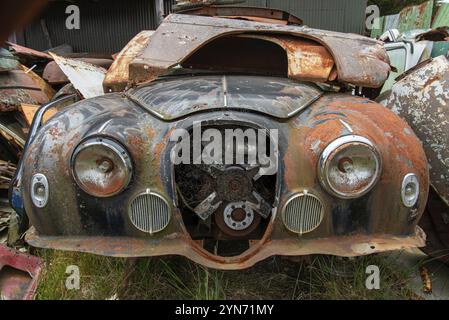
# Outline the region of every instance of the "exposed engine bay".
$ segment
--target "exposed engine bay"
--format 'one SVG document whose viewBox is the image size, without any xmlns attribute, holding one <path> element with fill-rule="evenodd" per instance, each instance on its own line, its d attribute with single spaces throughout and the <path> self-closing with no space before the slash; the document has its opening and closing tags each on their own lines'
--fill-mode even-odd
<svg viewBox="0 0 449 320">
<path fill-rule="evenodd" d="M 238 151 L 233 153 L 234 164 L 224 164 L 226 152 L 224 145 L 222 155 L 223 159 L 221 164 L 185 164 L 175 165 L 175 181 L 178 198 L 178 205 L 181 211 L 186 227 L 193 240 L 204 240 L 204 248 L 216 251 L 216 242 L 239 241 L 243 244 L 242 250 L 246 250 L 248 241 L 261 239 L 264 234 L 276 201 L 277 174 L 271 175 L 264 175 L 261 163 L 249 163 L 250 153 L 256 149 L 258 145 L 253 145 L 246 139 L 242 146 L 242 141 L 233 140 L 233 149 Z M 245 163 L 237 164 L 236 154 L 241 150 L 244 155 Z M 214 127 L 223 133 L 231 127 Z M 270 138 L 265 136 L 267 146 L 266 150 L 270 150 Z M 207 143 L 202 142 L 201 154 L 207 146 Z M 203 132 L 211 127 L 203 127 Z M 193 134 L 189 134 L 192 140 Z"/>
</svg>

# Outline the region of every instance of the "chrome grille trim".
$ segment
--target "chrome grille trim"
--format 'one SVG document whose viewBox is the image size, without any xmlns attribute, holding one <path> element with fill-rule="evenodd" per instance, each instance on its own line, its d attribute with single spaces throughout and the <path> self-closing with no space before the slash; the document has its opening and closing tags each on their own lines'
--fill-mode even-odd
<svg viewBox="0 0 449 320">
<path fill-rule="evenodd" d="M 311 232 L 318 228 L 324 217 L 324 206 L 322 201 L 316 196 L 307 192 L 297 194 L 290 198 L 285 205 L 282 211 L 282 219 L 286 228 L 292 232 L 300 234 L 300 235 Z"/>
<path fill-rule="evenodd" d="M 170 221 L 171 215 L 170 207 L 167 201 L 161 196 L 148 190 L 147 191 L 136 196 L 131 202 L 129 206 L 129 217 L 133 225 L 142 232 L 153 234 L 161 231 L 167 227 Z"/>
</svg>

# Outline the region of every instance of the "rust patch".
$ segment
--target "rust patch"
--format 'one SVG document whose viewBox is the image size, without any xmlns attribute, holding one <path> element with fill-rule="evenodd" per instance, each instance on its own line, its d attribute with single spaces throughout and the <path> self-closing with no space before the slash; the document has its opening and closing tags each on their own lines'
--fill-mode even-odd
<svg viewBox="0 0 449 320">
<path fill-rule="evenodd" d="M 107 92 L 119 92 L 125 90 L 130 83 L 129 74 L 129 64 L 141 50 L 147 46 L 154 31 L 142 31 L 131 40 L 122 50 L 115 59 L 106 75 L 103 84 L 104 90 L 107 94 Z"/>
<path fill-rule="evenodd" d="M 175 234 L 168 238 L 158 240 L 123 237 L 47 237 L 39 236 L 33 228 L 26 234 L 26 241 L 32 246 L 62 250 L 93 253 L 101 255 L 117 257 L 142 257 L 168 255 L 182 255 L 197 263 L 211 268 L 223 270 L 239 270 L 249 268 L 258 262 L 275 255 L 290 256 L 298 256 L 316 254 L 334 255 L 348 257 L 362 256 L 381 252 L 425 246 L 425 234 L 418 227 L 412 236 L 397 237 L 384 235 L 368 235 L 357 234 L 352 236 L 307 240 L 296 237 L 283 240 L 260 241 L 257 245 L 253 246 L 245 253 L 236 257 L 222 257 L 216 256 L 200 248 L 198 243 L 183 234 Z"/>
<path fill-rule="evenodd" d="M 326 48 L 318 43 L 304 39 L 288 36 L 273 36 L 251 35 L 242 35 L 239 37 L 260 39 L 275 43 L 283 48 L 287 54 L 288 62 L 288 77 L 295 80 L 319 82 L 326 82 L 330 80 L 331 72 L 335 64 L 332 56 Z"/>
<path fill-rule="evenodd" d="M 139 52 L 131 62 L 129 66 L 129 76 L 132 83 L 139 83 L 152 81 L 160 75 L 166 73 L 175 66 L 182 64 L 196 52 L 206 45 L 218 39 L 243 34 L 258 34 L 276 39 L 283 36 L 295 37 L 314 41 L 326 48 L 333 57 L 340 82 L 367 87 L 380 88 L 388 77 L 390 70 L 389 59 L 384 48 L 381 43 L 371 39 L 351 34 L 342 34 L 334 32 L 327 32 L 305 28 L 247 21 L 178 14 L 172 14 L 165 19 L 161 25 L 152 36 L 148 45 Z M 324 58 L 322 54 L 317 56 Z"/>
</svg>

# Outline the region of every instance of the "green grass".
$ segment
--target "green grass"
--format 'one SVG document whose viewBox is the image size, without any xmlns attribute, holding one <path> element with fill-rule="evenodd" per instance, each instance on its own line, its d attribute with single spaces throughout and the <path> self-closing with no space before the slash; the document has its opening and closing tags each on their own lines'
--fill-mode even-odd
<svg viewBox="0 0 449 320">
<path fill-rule="evenodd" d="M 125 259 L 102 257 L 87 254 L 62 252 L 45 250 L 38 250 L 37 254 L 46 262 L 46 267 L 38 288 L 36 299 L 108 299 L 112 297 L 120 299 L 186 299 L 190 300 L 223 299 L 254 299 L 258 300 L 285 299 L 413 299 L 415 296 L 407 284 L 412 276 L 411 270 L 400 269 L 392 260 L 396 259 L 390 255 L 378 255 L 353 259 L 319 256 L 306 258 L 297 262 L 281 257 L 271 258 L 250 269 L 241 271 L 218 271 L 205 268 L 181 257 L 169 257 L 140 259 L 130 268 Z M 381 272 L 381 290 L 366 290 L 365 283 L 367 276 L 365 272 L 368 265 L 378 265 Z M 66 270 L 68 265 L 78 265 L 81 275 L 80 290 L 67 290 L 65 286 Z"/>
</svg>

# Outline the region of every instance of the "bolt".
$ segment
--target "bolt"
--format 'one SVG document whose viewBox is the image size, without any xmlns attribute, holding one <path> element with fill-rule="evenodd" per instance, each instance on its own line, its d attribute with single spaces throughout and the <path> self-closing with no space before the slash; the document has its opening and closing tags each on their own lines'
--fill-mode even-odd
<svg viewBox="0 0 449 320">
<path fill-rule="evenodd" d="M 36 196 L 40 197 L 44 197 L 45 195 L 45 187 L 43 185 L 39 185 L 36 189 Z"/>
</svg>

